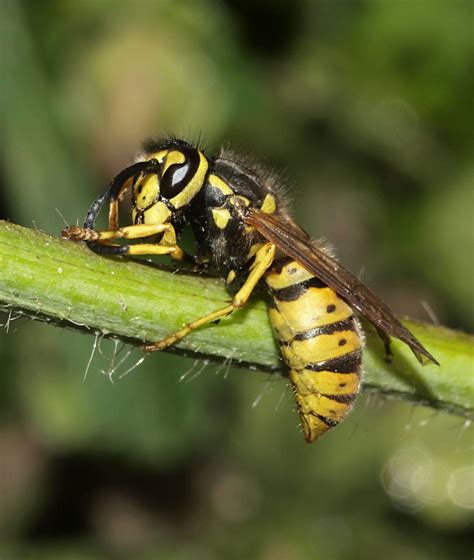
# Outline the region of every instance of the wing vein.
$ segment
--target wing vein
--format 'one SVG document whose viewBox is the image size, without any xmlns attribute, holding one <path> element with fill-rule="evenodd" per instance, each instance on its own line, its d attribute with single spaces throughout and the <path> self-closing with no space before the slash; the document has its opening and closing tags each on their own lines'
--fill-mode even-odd
<svg viewBox="0 0 474 560">
<path fill-rule="evenodd" d="M 398 319 L 387 305 L 367 286 L 336 260 L 312 244 L 311 238 L 300 228 L 289 221 L 284 221 L 273 215 L 263 213 L 253 208 L 247 208 L 243 214 L 243 221 L 257 230 L 268 240 L 275 244 L 280 250 L 292 258 L 338 293 L 346 302 L 368 320 L 372 322 L 387 343 L 386 335 L 398 338 L 409 346 L 420 363 L 427 360 L 439 365 L 437 361 L 426 349 L 421 343 Z"/>
</svg>

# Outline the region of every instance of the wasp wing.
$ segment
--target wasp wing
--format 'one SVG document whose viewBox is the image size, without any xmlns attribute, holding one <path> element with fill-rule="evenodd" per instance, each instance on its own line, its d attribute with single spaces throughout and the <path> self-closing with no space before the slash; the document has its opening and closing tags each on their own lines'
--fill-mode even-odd
<svg viewBox="0 0 474 560">
<path fill-rule="evenodd" d="M 262 234 L 265 238 L 273 243 L 284 253 L 292 258 L 338 293 L 352 307 L 373 324 L 387 345 L 389 336 L 397 338 L 407 344 L 413 352 L 420 363 L 427 360 L 439 365 L 437 361 L 408 329 L 404 327 L 394 314 L 373 291 L 337 261 L 322 250 L 316 247 L 308 234 L 289 219 L 279 218 L 252 208 L 246 208 L 243 217 L 244 222 L 253 227 Z"/>
</svg>

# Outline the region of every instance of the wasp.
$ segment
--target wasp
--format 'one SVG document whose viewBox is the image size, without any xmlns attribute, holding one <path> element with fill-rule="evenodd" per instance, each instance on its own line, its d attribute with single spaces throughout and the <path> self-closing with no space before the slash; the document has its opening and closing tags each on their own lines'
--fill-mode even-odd
<svg viewBox="0 0 474 560">
<path fill-rule="evenodd" d="M 62 237 L 76 241 L 84 240 L 92 251 L 104 255 L 168 255 L 177 261 L 188 261 L 211 267 L 227 281 L 234 294 L 229 304 L 203 317 L 197 318 L 164 339 L 143 346 L 146 352 L 162 350 L 178 342 L 195 329 L 218 320 L 245 306 L 255 288 L 260 285 L 267 289 L 269 316 L 294 393 L 305 439 L 312 442 L 344 419 L 352 407 L 361 385 L 364 338 L 355 313 L 360 314 L 375 326 L 384 343 L 386 354 L 390 356 L 390 337 L 398 338 L 409 346 L 420 363 L 438 363 L 413 334 L 403 326 L 390 309 L 369 288 L 337 261 L 323 245 L 315 241 L 293 221 L 279 187 L 279 181 L 242 157 L 224 151 L 216 157 L 208 157 L 203 150 L 183 140 L 170 138 L 165 140 L 145 142 L 142 153 L 134 163 L 119 173 L 90 207 L 83 227 L 71 226 L 62 232 Z M 185 226 L 191 226 L 196 241 L 196 255 L 188 255 L 177 242 Z M 131 225 L 119 226 L 119 202 L 131 192 Z M 108 230 L 95 230 L 96 220 L 106 200 L 109 205 Z M 123 238 L 122 244 L 113 243 Z"/>
</svg>

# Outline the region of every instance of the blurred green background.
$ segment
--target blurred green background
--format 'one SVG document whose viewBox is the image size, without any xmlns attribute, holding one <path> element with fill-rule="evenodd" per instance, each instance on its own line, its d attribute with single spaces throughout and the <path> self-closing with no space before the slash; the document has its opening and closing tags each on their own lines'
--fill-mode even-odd
<svg viewBox="0 0 474 560">
<path fill-rule="evenodd" d="M 0 0 L 2 151 L 0 217 L 57 235 L 66 222 L 82 221 L 89 204 L 119 170 L 128 164 L 144 138 L 175 132 L 193 140 L 202 134 L 211 153 L 223 144 L 256 157 L 284 174 L 298 221 L 316 237 L 325 237 L 337 247 L 339 258 L 372 285 L 398 313 L 467 330 L 474 328 L 473 259 L 473 4 L 470 0 L 305 0 L 253 1 Z M 282 379 L 167 355 L 153 355 L 130 374 L 120 378 L 141 356 L 103 340 L 83 380 L 94 338 L 29 322 L 5 311 L 0 342 L 0 557 L 5 558 L 129 558 L 297 560 L 311 558 L 459 559 L 472 557 L 474 521 L 473 431 L 463 420 L 403 403 L 362 395 L 349 419 L 315 445 L 305 446 L 289 389 Z"/>
</svg>

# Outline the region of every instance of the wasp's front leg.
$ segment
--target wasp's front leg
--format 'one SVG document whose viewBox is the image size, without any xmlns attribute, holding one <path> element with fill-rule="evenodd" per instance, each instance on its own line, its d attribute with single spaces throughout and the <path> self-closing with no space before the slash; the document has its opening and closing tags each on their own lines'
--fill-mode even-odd
<svg viewBox="0 0 474 560">
<path fill-rule="evenodd" d="M 74 241 L 89 241 L 106 242 L 111 240 L 120 238 L 129 239 L 137 239 L 152 236 L 170 230 L 172 227 L 170 223 L 164 223 L 162 224 L 140 224 L 100 231 L 83 227 L 75 226 L 71 226 L 62 230 L 61 235 L 62 239 L 68 239 Z"/>
<path fill-rule="evenodd" d="M 74 241 L 86 241 L 90 249 L 99 254 L 110 255 L 169 255 L 174 259 L 181 261 L 185 260 L 187 257 L 186 253 L 176 244 L 166 245 L 158 243 L 141 243 L 133 245 L 121 245 L 109 244 L 112 239 L 136 239 L 145 238 L 172 230 L 173 226 L 168 222 L 161 224 L 139 224 L 122 227 L 117 229 L 98 231 L 92 229 L 76 226 L 71 226 L 63 230 L 61 234 L 62 238 Z"/>
</svg>

